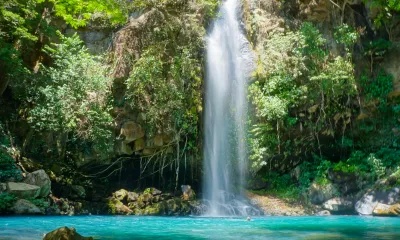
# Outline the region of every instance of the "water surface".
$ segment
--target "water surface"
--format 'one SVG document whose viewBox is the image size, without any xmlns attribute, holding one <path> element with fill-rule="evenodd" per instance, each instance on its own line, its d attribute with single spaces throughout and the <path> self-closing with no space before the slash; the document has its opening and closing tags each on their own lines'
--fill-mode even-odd
<svg viewBox="0 0 400 240">
<path fill-rule="evenodd" d="M 185 217 L 146 217 L 124 216 L 82 216 L 76 217 L 45 216 L 41 217 L 0 217 L 0 240 L 42 239 L 44 233 L 63 226 L 74 227 L 84 236 L 92 236 L 96 239 L 119 239 L 123 240 L 132 239 L 189 239 L 193 240 L 202 239 L 305 239 L 400 239 L 400 218 L 387 218 L 348 216 L 316 217 L 270 217 L 254 218 L 249 223 L 242 218 L 207 218 Z"/>
</svg>

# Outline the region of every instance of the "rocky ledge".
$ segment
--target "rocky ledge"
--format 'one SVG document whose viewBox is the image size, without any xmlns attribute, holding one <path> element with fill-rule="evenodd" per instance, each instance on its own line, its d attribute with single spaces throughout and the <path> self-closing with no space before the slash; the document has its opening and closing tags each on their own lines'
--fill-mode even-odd
<svg viewBox="0 0 400 240">
<path fill-rule="evenodd" d="M 113 193 L 113 195 L 107 199 L 109 209 L 112 214 L 131 215 L 152 215 L 175 216 L 180 216 L 192 214 L 196 214 L 198 208 L 199 202 L 195 200 L 195 195 L 193 190 L 187 184 L 182 186 L 183 195 L 180 197 L 175 197 L 168 193 L 163 193 L 159 190 L 155 188 L 148 188 L 142 192 L 131 192 L 124 189 L 119 190 Z"/>
</svg>

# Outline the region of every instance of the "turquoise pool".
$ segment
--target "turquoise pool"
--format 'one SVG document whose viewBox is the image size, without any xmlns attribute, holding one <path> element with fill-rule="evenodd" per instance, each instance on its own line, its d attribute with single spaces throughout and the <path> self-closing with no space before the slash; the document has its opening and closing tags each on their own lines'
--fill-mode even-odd
<svg viewBox="0 0 400 240">
<path fill-rule="evenodd" d="M 400 239 L 400 218 L 389 218 L 346 216 L 316 217 L 265 217 L 255 218 L 248 222 L 243 218 L 169 217 L 146 217 L 124 216 L 95 216 L 61 217 L 45 216 L 41 217 L 0 217 L 0 240 L 35 239 L 42 239 L 43 234 L 62 226 L 75 227 L 80 234 L 106 240 L 117 239 L 125 240 L 130 239 L 189 239 L 193 240 L 202 239 L 316 239 Z"/>
</svg>

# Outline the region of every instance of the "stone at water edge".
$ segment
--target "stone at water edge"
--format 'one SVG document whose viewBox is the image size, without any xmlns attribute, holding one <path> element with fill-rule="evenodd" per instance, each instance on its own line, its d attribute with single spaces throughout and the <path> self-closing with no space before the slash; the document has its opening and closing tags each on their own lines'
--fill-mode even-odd
<svg viewBox="0 0 400 240">
<path fill-rule="evenodd" d="M 128 203 L 137 201 L 139 197 L 139 194 L 138 194 L 134 192 L 128 192 L 127 199 Z"/>
<path fill-rule="evenodd" d="M 39 196 L 40 192 L 40 187 L 37 186 L 24 183 L 8 182 L 7 185 L 7 192 L 17 197 L 22 199 L 35 198 Z"/>
<path fill-rule="evenodd" d="M 322 210 L 324 211 L 320 211 L 315 214 L 315 216 L 329 216 L 332 214 L 327 210 Z"/>
<path fill-rule="evenodd" d="M 121 214 L 128 215 L 133 213 L 133 212 L 129 207 L 124 205 L 122 202 L 117 199 L 113 198 L 110 198 L 108 202 L 108 206 L 111 211 L 112 214 Z"/>
<path fill-rule="evenodd" d="M 356 203 L 355 208 L 355 209 L 359 214 L 364 215 L 372 215 L 374 210 L 378 203 L 380 203 L 390 205 L 396 204 L 400 199 L 400 187 L 395 187 L 388 190 L 380 190 L 378 189 L 372 190 L 368 192 Z"/>
<path fill-rule="evenodd" d="M 79 234 L 79 232 L 78 234 L 74 228 L 62 227 L 48 233 L 44 236 L 43 240 L 93 240 L 93 238 L 91 237 L 84 237 Z"/>
<path fill-rule="evenodd" d="M 50 192 L 51 188 L 51 182 L 49 177 L 44 170 L 38 170 L 31 173 L 28 173 L 26 177 L 23 182 L 27 184 L 34 185 L 40 187 L 40 189 L 39 196 L 44 198 L 48 196 Z"/>
<path fill-rule="evenodd" d="M 43 214 L 39 208 L 35 205 L 29 201 L 24 199 L 18 199 L 20 200 L 16 201 L 11 209 L 15 214 L 20 215 L 32 215 Z"/>
<path fill-rule="evenodd" d="M 309 194 L 310 199 L 313 204 L 321 204 L 326 201 L 334 197 L 337 192 L 338 192 L 337 188 L 331 183 L 325 184 L 327 185 L 322 185 L 315 183 L 313 183 L 309 188 L 308 194 Z"/>
<path fill-rule="evenodd" d="M 392 205 L 382 204 L 383 203 L 378 203 L 374 209 L 373 211 L 373 215 L 378 216 L 400 216 L 400 203 Z"/>
<path fill-rule="evenodd" d="M 336 198 L 331 199 L 323 203 L 323 208 L 332 212 L 343 212 L 352 211 L 353 209 L 353 202 L 345 199 L 336 197 Z"/>
<path fill-rule="evenodd" d="M 183 195 L 183 200 L 187 201 L 192 200 L 196 199 L 195 198 L 195 194 L 194 189 L 193 191 L 190 185 L 182 185 L 181 187 Z"/>
</svg>

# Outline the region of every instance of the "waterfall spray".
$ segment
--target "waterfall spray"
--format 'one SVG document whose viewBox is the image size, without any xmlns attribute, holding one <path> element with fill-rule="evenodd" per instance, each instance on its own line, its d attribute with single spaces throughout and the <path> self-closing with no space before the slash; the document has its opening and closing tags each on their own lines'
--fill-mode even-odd
<svg viewBox="0 0 400 240">
<path fill-rule="evenodd" d="M 247 215 L 255 209 L 247 205 L 243 200 L 241 192 L 233 187 L 237 186 L 240 188 L 244 185 L 247 168 L 246 133 L 247 99 L 247 80 L 252 68 L 254 57 L 247 39 L 241 30 L 240 19 L 240 0 L 225 0 L 220 9 L 220 16 L 215 22 L 212 29 L 207 38 L 207 75 L 206 86 L 204 162 L 205 171 L 203 188 L 204 196 L 208 202 L 209 208 L 207 215 L 217 216 L 226 215 Z"/>
</svg>

